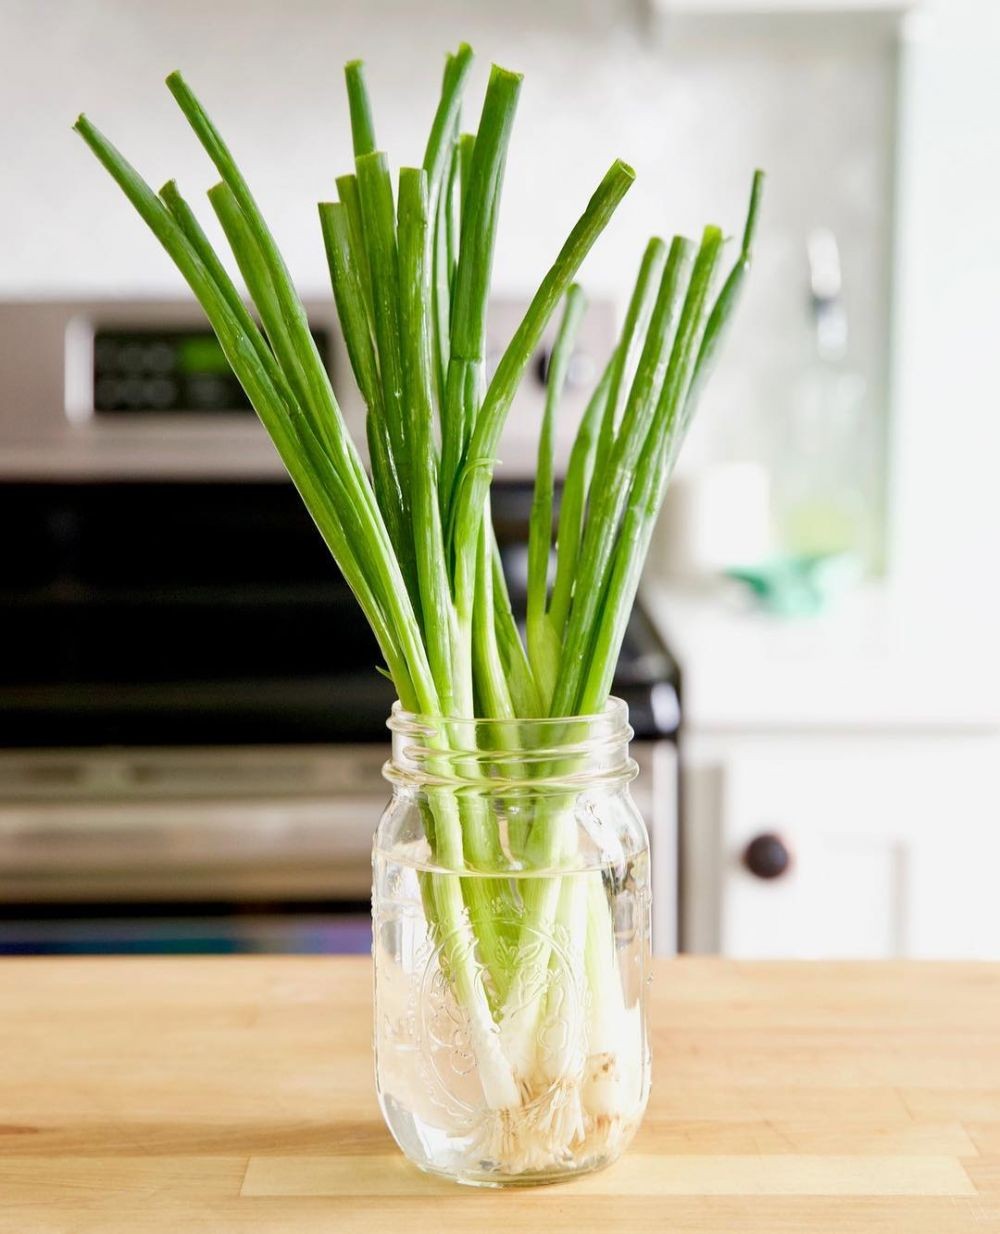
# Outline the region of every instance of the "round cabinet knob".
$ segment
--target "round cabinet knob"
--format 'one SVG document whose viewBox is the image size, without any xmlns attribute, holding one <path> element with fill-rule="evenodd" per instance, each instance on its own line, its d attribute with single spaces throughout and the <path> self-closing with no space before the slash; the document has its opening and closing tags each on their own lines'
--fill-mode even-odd
<svg viewBox="0 0 1000 1234">
<path fill-rule="evenodd" d="M 763 833 L 752 840 L 744 850 L 742 860 L 746 869 L 756 877 L 769 880 L 777 878 L 785 874 L 791 865 L 791 854 L 785 842 L 779 835 L 772 833 Z"/>
</svg>

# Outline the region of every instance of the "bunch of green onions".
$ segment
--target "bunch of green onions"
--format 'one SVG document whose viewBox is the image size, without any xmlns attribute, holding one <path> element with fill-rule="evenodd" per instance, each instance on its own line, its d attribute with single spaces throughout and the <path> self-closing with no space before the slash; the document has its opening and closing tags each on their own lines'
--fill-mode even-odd
<svg viewBox="0 0 1000 1234">
<path fill-rule="evenodd" d="M 446 59 L 441 92 L 421 166 L 400 169 L 395 192 L 385 154 L 378 150 L 362 64 L 346 65 L 355 170 L 336 179 L 338 201 L 319 203 L 319 216 L 337 309 L 354 375 L 367 409 L 368 472 L 351 438 L 289 273 L 246 181 L 216 127 L 178 72 L 166 83 L 222 179 L 207 192 L 255 309 L 253 313 L 173 180 L 156 193 L 86 116 L 75 127 L 128 197 L 187 280 L 327 545 L 370 623 L 403 708 L 426 717 L 572 717 L 600 713 L 605 703 L 662 496 L 709 369 L 748 273 L 762 178 L 755 175 L 746 225 L 734 265 L 718 287 L 725 240 L 717 226 L 706 227 L 700 241 L 651 239 L 643 255 L 620 337 L 579 425 L 565 477 L 552 575 L 555 418 L 585 303 L 574 276 L 635 178 L 631 168 L 617 160 L 601 181 L 540 284 L 490 380 L 485 365 L 486 319 L 501 190 L 521 76 L 494 66 L 475 133 L 461 132 L 460 104 L 473 53 L 464 45 Z M 456 997 L 468 1012 L 487 1106 L 497 1114 L 508 1149 L 532 1089 L 531 1042 L 504 1017 L 518 983 L 518 962 L 498 958 L 481 879 L 436 879 L 427 896 L 429 914 L 444 939 L 470 933 L 493 983 L 485 993 L 472 970 L 468 947 L 455 946 L 448 966 Z M 490 513 L 490 487 L 504 420 L 547 325 L 563 305 L 550 365 L 530 525 L 526 642 L 521 639 L 501 569 Z M 494 870 L 498 849 L 481 809 L 439 796 L 426 822 L 437 865 L 450 870 Z M 608 918 L 599 883 L 581 898 L 570 880 L 551 879 L 525 911 L 534 928 L 566 914 Z M 616 981 L 611 935 L 585 931 L 587 970 L 605 990 Z M 521 855 L 539 868 L 561 864 L 561 828 L 550 821 Z"/>
</svg>

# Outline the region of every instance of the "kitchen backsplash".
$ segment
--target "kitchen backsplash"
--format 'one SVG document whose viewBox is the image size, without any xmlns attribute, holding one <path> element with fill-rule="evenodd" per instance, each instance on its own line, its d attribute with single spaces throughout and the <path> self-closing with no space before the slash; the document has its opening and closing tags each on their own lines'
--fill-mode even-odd
<svg viewBox="0 0 1000 1234">
<path fill-rule="evenodd" d="M 889 327 L 889 271 L 896 57 L 891 28 L 883 17 L 689 18 L 652 17 L 644 3 L 570 3 L 372 0 L 358 5 L 305 0 L 169 0 L 154 6 L 123 0 L 5 0 L 1 82 L 6 193 L 0 197 L 0 296 L 181 292 L 178 277 L 68 126 L 83 107 L 157 185 L 173 174 L 193 199 L 214 177 L 160 80 L 179 66 L 215 116 L 250 177 L 303 291 L 324 293 L 327 283 L 313 201 L 331 194 L 333 177 L 351 163 L 341 64 L 352 56 L 367 58 L 379 137 L 397 162 L 418 162 L 445 50 L 465 37 L 481 55 L 469 97 L 476 98 L 491 58 L 526 72 L 496 261 L 497 290 L 520 295 L 534 286 L 611 157 L 620 154 L 636 166 L 640 180 L 584 269 L 584 281 L 595 293 L 622 295 L 650 232 L 688 228 L 717 210 L 729 230 L 738 228 L 753 167 L 762 164 L 770 175 L 757 267 L 736 337 L 708 397 L 689 459 L 752 456 L 810 347 L 805 238 L 816 225 L 831 228 L 841 244 L 852 364 L 865 377 L 870 415 L 882 417 Z"/>
</svg>

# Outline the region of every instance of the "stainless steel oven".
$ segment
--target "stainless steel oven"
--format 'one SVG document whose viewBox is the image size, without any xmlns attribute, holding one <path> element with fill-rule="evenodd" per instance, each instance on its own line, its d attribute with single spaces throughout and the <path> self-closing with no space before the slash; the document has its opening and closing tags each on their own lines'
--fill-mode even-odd
<svg viewBox="0 0 1000 1234">
<path fill-rule="evenodd" d="M 392 689 L 375 671 L 377 648 L 350 595 L 192 305 L 145 303 L 0 305 L 0 518 L 9 530 L 3 551 L 3 659 L 0 663 L 0 952 L 131 951 L 334 951 L 367 949 L 370 838 L 386 796 L 380 775 Z M 632 704 L 642 774 L 636 787 L 654 842 L 657 946 L 672 950 L 676 925 L 676 733 L 679 711 L 676 668 L 639 613 L 633 620 L 616 687 Z M 513 412 L 494 513 L 517 594 L 534 432 L 543 390 L 540 375 Z M 594 314 L 580 353 L 562 449 L 568 441 L 595 355 L 608 348 L 610 313 Z M 337 325 L 323 305 L 310 305 L 310 317 L 339 389 L 343 365 Z M 497 338 L 509 333 L 517 306 L 499 305 L 492 321 Z M 360 428 L 360 409 L 345 393 L 345 414 Z"/>
</svg>

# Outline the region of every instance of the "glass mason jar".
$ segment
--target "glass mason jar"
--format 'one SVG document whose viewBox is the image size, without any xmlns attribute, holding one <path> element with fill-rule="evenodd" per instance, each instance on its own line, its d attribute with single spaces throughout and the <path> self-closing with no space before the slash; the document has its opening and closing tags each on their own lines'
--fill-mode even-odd
<svg viewBox="0 0 1000 1234">
<path fill-rule="evenodd" d="M 555 1181 L 605 1166 L 621 1155 L 641 1120 L 648 1094 L 650 1069 L 645 1007 L 650 951 L 649 837 L 628 791 L 637 768 L 627 749 L 631 735 L 625 703 L 612 699 L 601 715 L 565 720 L 440 720 L 415 716 L 395 707 L 391 718 L 392 756 L 384 770 L 394 792 L 374 838 L 375 1077 L 385 1121 L 403 1152 L 422 1169 L 468 1184 L 501 1186 Z"/>
</svg>

